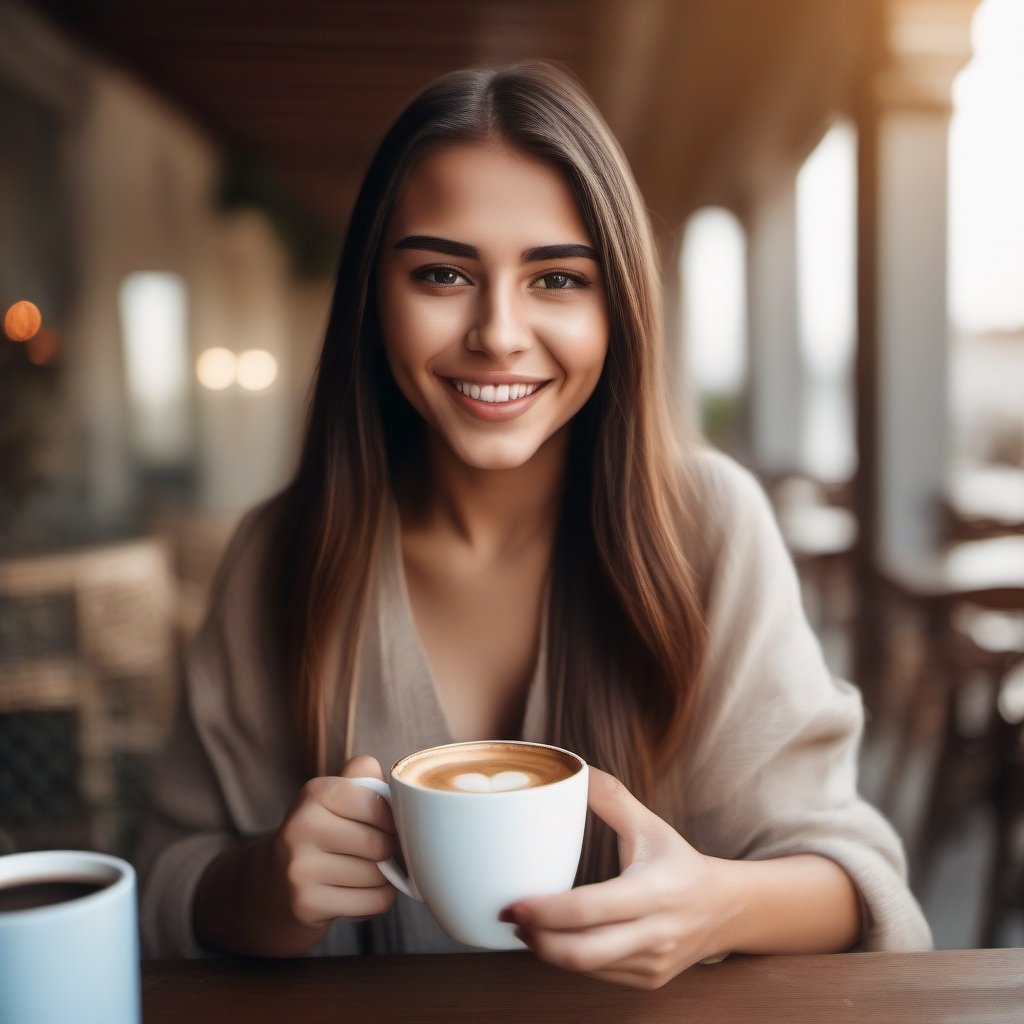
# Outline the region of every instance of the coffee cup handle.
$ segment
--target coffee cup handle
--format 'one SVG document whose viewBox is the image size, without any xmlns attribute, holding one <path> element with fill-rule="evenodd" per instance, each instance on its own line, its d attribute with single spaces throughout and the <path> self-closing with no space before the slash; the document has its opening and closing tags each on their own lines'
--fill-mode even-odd
<svg viewBox="0 0 1024 1024">
<path fill-rule="evenodd" d="M 420 902 L 424 902 L 414 882 L 409 877 L 398 865 L 394 857 L 378 862 L 378 866 L 382 873 L 395 888 L 411 898 Z M 393 807 L 390 788 L 387 783 L 372 777 L 358 777 L 345 780 L 378 793 Z"/>
</svg>

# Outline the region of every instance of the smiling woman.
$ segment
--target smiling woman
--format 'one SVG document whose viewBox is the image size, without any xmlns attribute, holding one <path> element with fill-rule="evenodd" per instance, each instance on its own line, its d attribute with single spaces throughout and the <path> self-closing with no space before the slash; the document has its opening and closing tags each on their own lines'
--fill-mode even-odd
<svg viewBox="0 0 1024 1024">
<path fill-rule="evenodd" d="M 675 428 L 667 400 L 655 248 L 644 204 L 618 145 L 578 83 L 551 64 L 529 62 L 502 69 L 457 71 L 433 83 L 402 112 L 374 155 L 353 210 L 316 378 L 300 467 L 290 487 L 244 519 L 223 563 L 209 616 L 191 654 L 178 735 L 158 780 L 152 817 L 140 851 L 144 942 L 150 955 L 201 955 L 212 948 L 262 955 L 459 950 L 424 905 L 398 898 L 376 865 L 394 850 L 395 823 L 386 803 L 352 781 L 417 750 L 461 740 L 522 739 L 572 750 L 588 761 L 590 819 L 575 890 L 519 900 L 501 913 L 538 957 L 627 986 L 656 987 L 699 960 L 730 953 L 926 948 L 929 931 L 907 887 L 902 852 L 890 826 L 857 796 L 855 770 L 862 705 L 853 687 L 830 678 L 801 606 L 799 587 L 764 495 L 746 471 Z"/>
<path fill-rule="evenodd" d="M 540 464 L 530 461 L 544 448 L 546 461 L 565 462 L 569 423 L 593 392 L 603 368 L 608 339 L 608 316 L 598 257 L 566 180 L 554 166 L 499 142 L 448 147 L 423 159 L 406 181 L 383 242 L 377 276 L 378 314 L 389 366 L 402 393 L 430 427 L 431 461 L 436 474 L 450 457 L 478 470 L 521 469 L 517 485 L 535 491 L 529 480 Z M 459 262 L 423 262 L 441 255 Z"/>
</svg>

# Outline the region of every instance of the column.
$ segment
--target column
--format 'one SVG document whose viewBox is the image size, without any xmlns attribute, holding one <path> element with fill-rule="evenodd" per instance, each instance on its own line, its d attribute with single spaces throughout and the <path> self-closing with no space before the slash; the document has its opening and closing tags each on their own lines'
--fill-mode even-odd
<svg viewBox="0 0 1024 1024">
<path fill-rule="evenodd" d="M 748 246 L 747 250 L 749 367 L 747 389 L 746 429 L 749 448 L 756 470 L 769 473 L 792 470 L 800 464 L 804 372 L 800 348 L 797 291 L 796 220 L 796 171 L 774 181 L 769 189 L 759 192 L 747 220 Z"/>
<path fill-rule="evenodd" d="M 969 24 L 977 0 L 898 0 L 888 5 L 887 33 L 889 61 L 874 82 L 877 116 L 875 267 L 876 341 L 877 556 L 885 567 L 928 552 L 938 540 L 937 503 L 943 490 L 948 451 L 949 421 L 948 407 L 947 192 L 948 136 L 953 78 L 970 57 Z"/>
<path fill-rule="evenodd" d="M 969 23 L 978 0 L 877 0 L 864 8 L 869 24 L 863 76 L 854 99 L 858 142 L 856 424 L 858 460 L 854 500 L 859 524 L 857 574 L 860 603 L 853 675 L 871 708 L 880 705 L 881 639 L 884 628 L 878 570 L 927 551 L 937 538 L 935 503 L 942 489 L 948 444 L 947 376 L 948 352 L 946 261 L 947 134 L 953 78 L 969 58 Z"/>
</svg>

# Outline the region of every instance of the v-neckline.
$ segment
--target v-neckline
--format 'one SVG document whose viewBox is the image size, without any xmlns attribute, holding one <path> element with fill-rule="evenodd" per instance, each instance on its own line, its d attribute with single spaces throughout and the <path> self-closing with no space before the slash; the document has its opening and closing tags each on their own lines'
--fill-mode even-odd
<svg viewBox="0 0 1024 1024">
<path fill-rule="evenodd" d="M 403 621 L 397 624 L 414 640 L 415 655 L 419 663 L 419 670 L 416 674 L 417 685 L 422 684 L 429 694 L 448 742 L 456 742 L 437 679 L 415 623 L 405 571 L 401 540 L 401 523 L 397 502 L 392 498 L 390 505 L 390 554 L 392 582 L 396 589 L 397 600 L 395 604 Z M 527 697 L 518 737 L 478 737 L 482 739 L 520 739 L 541 742 L 545 728 L 546 706 L 546 660 L 550 583 L 550 574 L 544 588 L 540 634 L 537 656 L 528 686 Z"/>
</svg>

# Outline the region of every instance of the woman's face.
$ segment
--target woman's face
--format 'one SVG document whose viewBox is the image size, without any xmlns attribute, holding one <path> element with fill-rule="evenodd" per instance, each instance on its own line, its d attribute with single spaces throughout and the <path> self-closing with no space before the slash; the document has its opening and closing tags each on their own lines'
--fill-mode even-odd
<svg viewBox="0 0 1024 1024">
<path fill-rule="evenodd" d="M 465 144 L 441 150 L 423 159 L 406 180 L 383 241 L 378 266 L 378 311 L 388 362 L 400 390 L 461 462 L 478 469 L 507 469 L 524 465 L 573 418 L 593 392 L 605 361 L 610 326 L 598 257 L 567 183 L 553 165 L 502 144 Z"/>
</svg>

